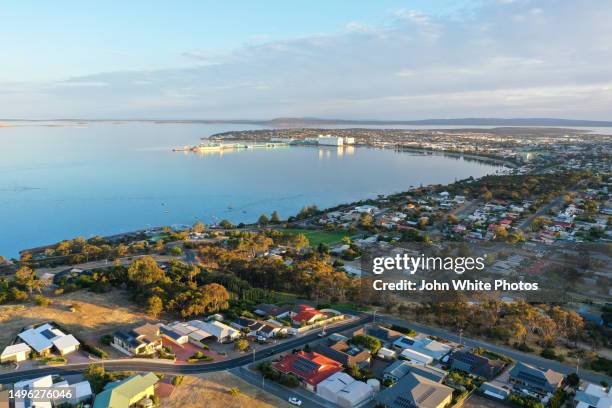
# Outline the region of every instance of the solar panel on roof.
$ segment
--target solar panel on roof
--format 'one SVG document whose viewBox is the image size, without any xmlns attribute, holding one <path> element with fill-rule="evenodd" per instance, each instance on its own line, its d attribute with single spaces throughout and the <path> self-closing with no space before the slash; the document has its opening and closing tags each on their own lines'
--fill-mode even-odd
<svg viewBox="0 0 612 408">
<path fill-rule="evenodd" d="M 179 333 L 176 333 L 175 331 L 168 329 L 163 326 L 160 327 L 160 332 L 172 338 L 173 339 L 177 340 L 182 337 L 184 336 Z"/>
<path fill-rule="evenodd" d="M 394 400 L 393 405 L 398 407 L 401 408 L 417 408 L 417 405 L 415 404 L 411 401 L 405 398 L 400 396 L 401 397 L 398 397 Z"/>
<path fill-rule="evenodd" d="M 293 365 L 293 368 L 298 371 L 305 373 L 311 373 L 318 370 L 320 367 L 320 365 L 304 358 L 303 357 L 299 357 L 295 362 Z"/>
<path fill-rule="evenodd" d="M 435 392 L 435 388 L 431 387 L 430 387 L 417 399 L 417 403 L 422 403 L 428 398 Z"/>
<path fill-rule="evenodd" d="M 50 330 L 48 329 L 45 330 L 39 333 L 49 340 L 54 338 L 58 336 Z"/>
</svg>

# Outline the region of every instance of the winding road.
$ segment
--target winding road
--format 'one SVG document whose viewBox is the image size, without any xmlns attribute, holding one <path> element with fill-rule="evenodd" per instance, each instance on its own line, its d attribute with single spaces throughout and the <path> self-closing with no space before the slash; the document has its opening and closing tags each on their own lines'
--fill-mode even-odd
<svg viewBox="0 0 612 408">
<path fill-rule="evenodd" d="M 270 357 L 275 354 L 298 348 L 317 339 L 321 330 L 316 330 L 311 333 L 290 339 L 279 344 L 268 347 L 254 354 L 246 354 L 240 357 L 212 363 L 190 364 L 178 365 L 171 362 L 165 362 L 157 360 L 135 359 L 96 360 L 89 363 L 71 364 L 16 371 L 8 373 L 0 374 L 0 383 L 11 383 L 16 381 L 48 375 L 62 374 L 66 375 L 79 373 L 83 371 L 91 364 L 99 365 L 110 371 L 151 371 L 185 375 L 203 373 L 226 370 L 242 366 L 249 363 Z M 362 315 L 356 319 L 325 329 L 328 334 L 354 329 L 372 321 L 372 315 Z"/>
</svg>

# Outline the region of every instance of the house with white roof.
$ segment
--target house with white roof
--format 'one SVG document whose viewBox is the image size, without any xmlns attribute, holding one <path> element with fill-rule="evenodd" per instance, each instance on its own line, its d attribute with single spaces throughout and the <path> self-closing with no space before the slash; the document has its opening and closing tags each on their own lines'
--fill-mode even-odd
<svg viewBox="0 0 612 408">
<path fill-rule="evenodd" d="M 233 328 L 220 322 L 216 321 L 212 321 L 204 322 L 197 320 L 193 320 L 188 323 L 196 327 L 204 332 L 209 334 L 209 337 L 215 337 L 217 341 L 221 343 L 226 342 L 232 341 L 240 337 L 240 331 Z"/>
<path fill-rule="evenodd" d="M 400 355 L 405 352 L 405 358 L 414 359 L 408 356 L 411 355 L 418 361 L 423 355 L 429 357 L 425 360 L 433 359 L 431 360 L 439 360 L 451 351 L 453 347 L 429 338 L 423 335 L 419 335 L 414 337 L 402 336 L 393 343 L 393 347 L 400 352 Z M 423 363 L 429 364 L 432 361 L 426 362 Z"/>
<path fill-rule="evenodd" d="M 343 408 L 352 408 L 362 404 L 373 397 L 373 390 L 371 386 L 363 382 L 356 380 L 344 372 L 337 372 L 324 380 L 317 385 L 317 395 L 326 400 Z"/>
<path fill-rule="evenodd" d="M 45 388 L 47 389 L 53 387 L 53 382 L 51 374 L 46 376 L 29 380 L 20 381 L 14 384 L 14 391 L 26 390 L 32 390 L 38 388 Z M 52 408 L 52 404 L 51 401 L 34 401 L 26 397 L 27 398 L 14 398 L 14 408 Z"/>
<path fill-rule="evenodd" d="M 171 324 L 159 327 L 161 335 L 180 345 L 189 342 L 197 346 L 202 346 L 205 340 L 215 340 L 220 343 L 227 342 L 234 340 L 242 335 L 240 331 L 222 323 L 214 320 L 205 322 L 198 320 L 194 320 L 187 322 L 175 322 Z"/>
<path fill-rule="evenodd" d="M 3 363 L 11 361 L 20 362 L 28 359 L 30 354 L 32 350 L 27 344 L 23 343 L 19 343 L 13 345 L 7 346 L 3 351 L 0 356 L 0 363 Z"/>
<path fill-rule="evenodd" d="M 72 335 L 67 335 L 60 330 L 49 323 L 46 323 L 37 327 L 26 330 L 19 334 L 17 336 L 40 355 L 47 355 L 53 347 L 62 355 L 65 355 L 75 351 L 79 348 L 80 342 Z"/>
<path fill-rule="evenodd" d="M 59 354 L 63 356 L 78 350 L 80 342 L 71 334 L 54 339 L 52 343 L 57 350 L 58 350 Z"/>
<path fill-rule="evenodd" d="M 577 390 L 574 400 L 577 408 L 612 408 L 612 388 L 607 389 L 599 385 L 589 383 L 584 390 Z"/>
<path fill-rule="evenodd" d="M 76 383 L 71 384 L 65 380 L 58 383 L 53 384 L 53 388 L 57 388 L 58 390 L 62 390 L 64 388 L 69 388 L 71 392 L 64 393 L 64 398 L 53 399 L 53 402 L 56 406 L 63 403 L 68 403 L 72 405 L 76 405 L 82 402 L 89 400 L 93 395 L 90 383 L 87 381 L 83 381 Z"/>
</svg>

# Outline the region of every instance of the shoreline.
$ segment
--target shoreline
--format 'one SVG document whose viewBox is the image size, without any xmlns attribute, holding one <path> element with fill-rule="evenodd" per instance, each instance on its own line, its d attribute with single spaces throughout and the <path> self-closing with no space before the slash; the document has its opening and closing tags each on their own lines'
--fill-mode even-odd
<svg viewBox="0 0 612 408">
<path fill-rule="evenodd" d="M 398 149 L 397 146 L 376 146 L 369 144 L 355 145 L 353 147 L 363 147 L 373 149 L 393 149 L 401 152 L 430 153 L 437 155 L 471 159 L 485 163 L 494 163 L 506 168 L 516 168 L 516 164 L 507 161 L 503 159 L 458 152 L 411 147 Z M 130 231 L 100 236 L 106 240 L 116 240 L 154 230 L 159 230 L 166 226 L 156 226 L 158 227 L 141 228 Z M 80 235 L 77 235 L 70 238 L 63 239 L 53 243 L 22 249 L 17 252 L 20 257 L 23 253 L 33 254 L 39 253 L 54 247 L 60 242 L 74 239 Z M 324 212 L 332 208 L 354 205 L 355 203 L 375 199 L 369 196 L 350 203 L 339 203 L 321 210 Z M 400 191 L 396 193 L 391 192 L 385 195 L 408 193 L 413 189 L 409 189 Z M 331 146 L 303 145 L 299 147 L 329 147 Z M 247 227 L 257 225 L 254 223 L 243 223 Z M 229 222 L 234 222 L 230 218 Z M 17 259 L 10 257 L 9 259 Z"/>
</svg>

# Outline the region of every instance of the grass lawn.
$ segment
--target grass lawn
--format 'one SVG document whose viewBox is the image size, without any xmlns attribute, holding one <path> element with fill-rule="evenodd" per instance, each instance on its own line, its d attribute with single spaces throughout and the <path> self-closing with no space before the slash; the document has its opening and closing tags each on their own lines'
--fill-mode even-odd
<svg viewBox="0 0 612 408">
<path fill-rule="evenodd" d="M 82 290 L 56 297 L 51 297 L 51 304 L 46 307 L 38 306 L 34 304 L 12 305 L 4 305 L 0 307 L 0 349 L 9 344 L 25 326 L 50 321 L 54 321 L 63 326 L 72 333 L 93 345 L 97 345 L 100 336 L 114 331 L 123 326 L 145 321 L 146 317 L 143 313 L 138 311 L 136 306 L 129 300 L 127 292 L 117 290 L 102 294 L 98 294 Z M 71 312 L 71 305 L 77 305 L 77 310 Z"/>
<path fill-rule="evenodd" d="M 175 390 L 170 398 L 161 400 L 159 408 L 228 408 L 239 407 L 258 408 L 291 407 L 288 403 L 258 388 L 227 372 L 216 372 L 214 373 L 202 374 L 197 377 L 185 376 L 183 381 Z M 235 386 L 240 392 L 234 396 L 229 390 Z"/>
<path fill-rule="evenodd" d="M 305 235 L 308 239 L 311 246 L 316 246 L 322 243 L 328 244 L 328 245 L 337 243 L 341 241 L 343 237 L 348 236 L 347 232 L 337 231 L 311 230 L 302 229 L 284 229 L 279 231 L 291 234 L 301 234 Z"/>
<path fill-rule="evenodd" d="M 330 308 L 335 309 L 345 309 L 354 311 L 359 312 L 365 312 L 370 310 L 369 306 L 354 304 L 356 303 L 335 303 L 330 305 Z"/>
</svg>

